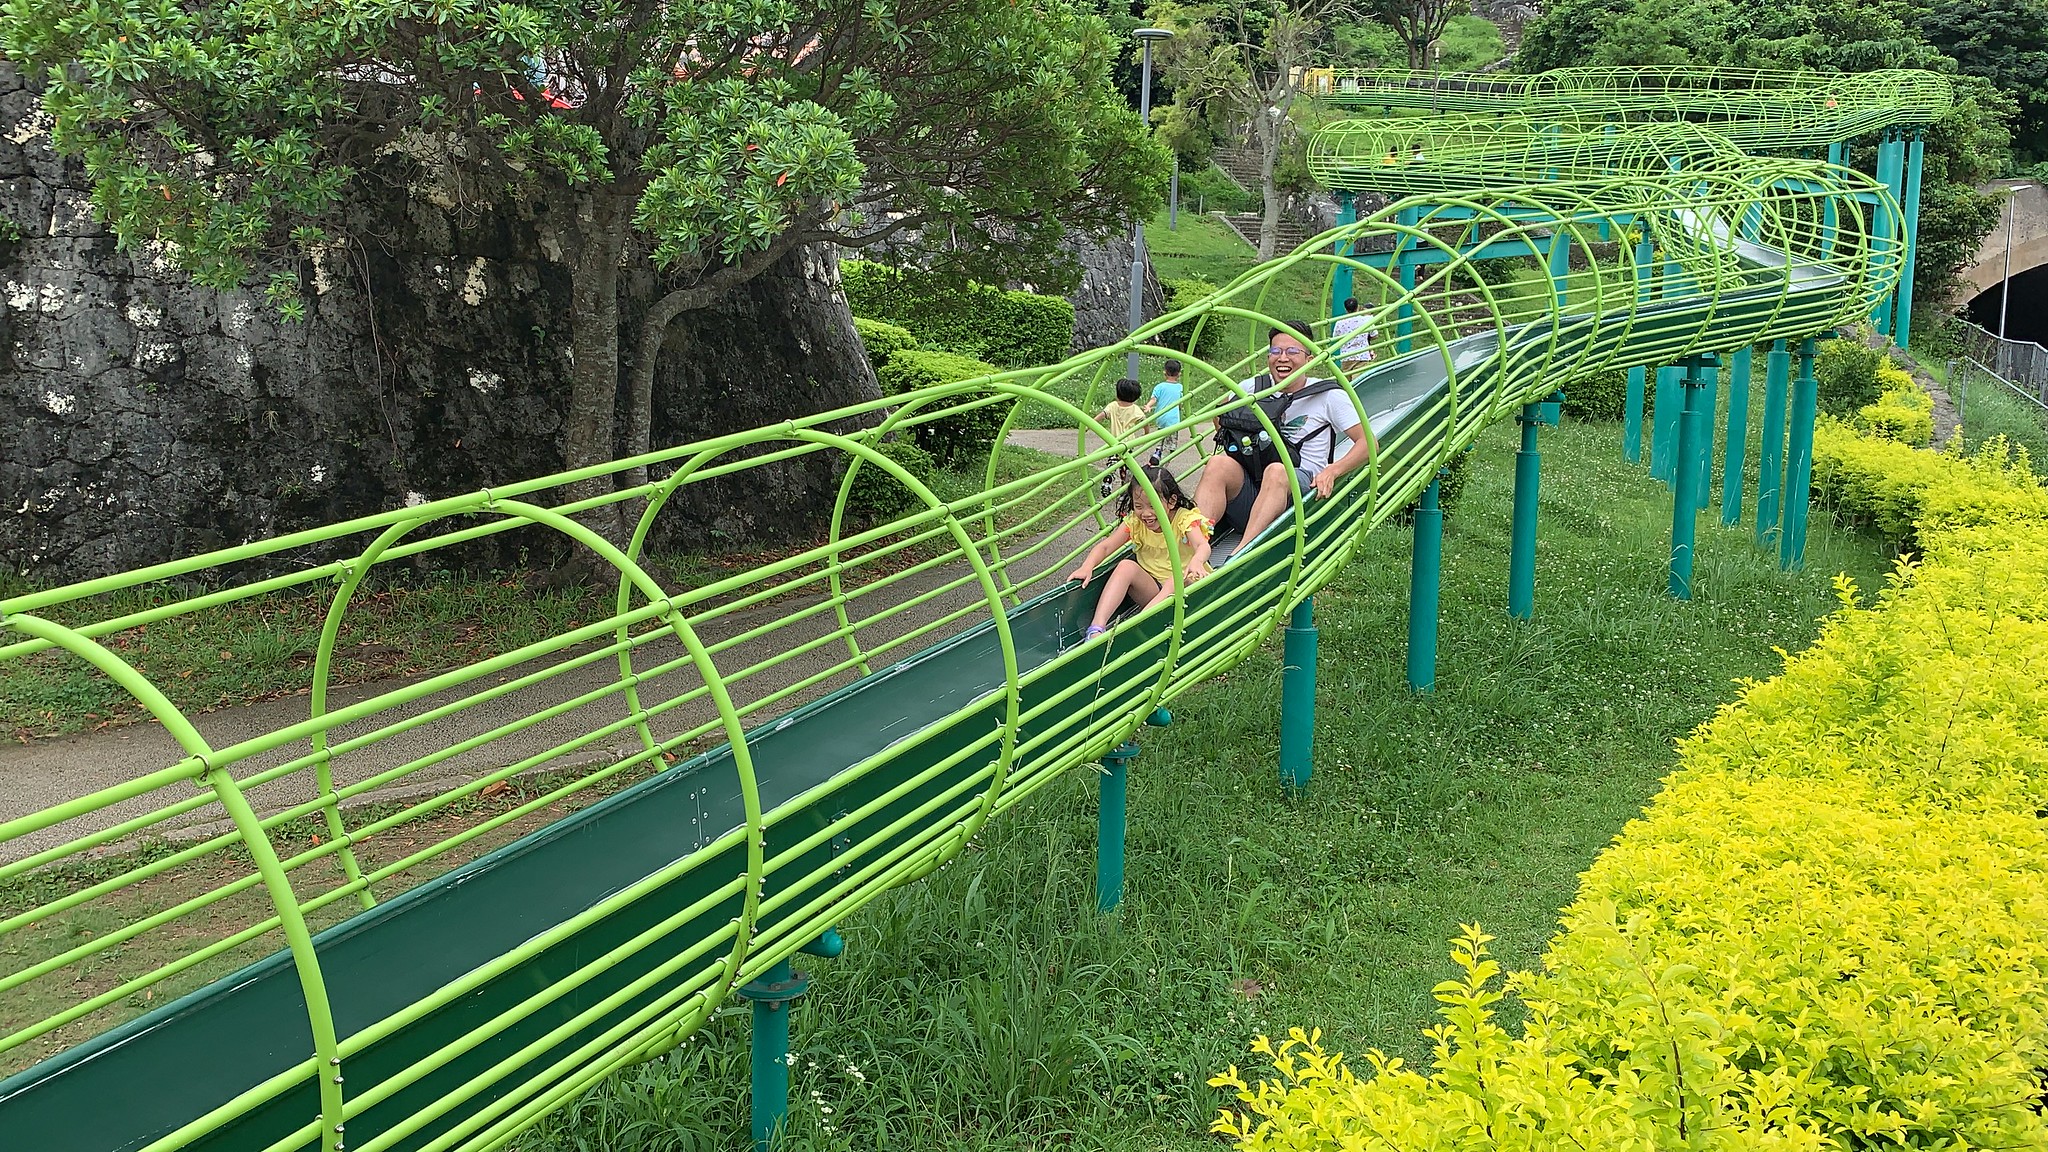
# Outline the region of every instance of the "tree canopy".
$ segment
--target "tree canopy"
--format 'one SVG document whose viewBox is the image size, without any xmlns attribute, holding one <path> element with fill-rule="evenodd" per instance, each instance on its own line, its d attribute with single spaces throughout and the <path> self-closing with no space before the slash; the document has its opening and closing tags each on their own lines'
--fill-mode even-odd
<svg viewBox="0 0 2048 1152">
<path fill-rule="evenodd" d="M 560 235 L 553 251 L 572 273 L 574 381 L 565 458 L 574 467 L 646 447 L 645 388 L 666 322 L 762 272 L 797 244 L 826 241 L 852 246 L 919 240 L 933 264 L 991 281 L 1057 270 L 1063 233 L 1117 226 L 1159 203 L 1167 163 L 1109 77 L 1122 49 L 1100 17 L 1063 0 L 354 0 L 12 0 L 0 9 L 0 51 L 43 80 L 55 146 L 84 160 L 96 207 L 125 245 L 157 241 L 201 282 L 220 288 L 258 281 L 287 313 L 298 310 L 301 280 L 364 170 L 396 158 L 477 202 L 545 205 Z M 622 438 L 613 424 L 621 369 L 618 295 L 622 265 L 649 260 L 660 270 L 661 297 L 647 303 L 629 394 L 636 398 Z"/>
<path fill-rule="evenodd" d="M 1957 269 L 1966 264 L 1997 217 L 1998 201 L 1973 190 L 2011 165 L 2014 134 L 2029 130 L 2014 99 L 2026 92 L 1948 53 L 1959 41 L 1945 41 L 1929 32 L 1944 19 L 1941 9 L 1924 9 L 1891 0 L 1822 0 L 1790 7 L 1768 0 L 1552 0 L 1526 28 L 1515 60 L 1519 71 L 1531 72 L 1576 65 L 1638 66 L 1693 63 L 1745 67 L 1864 71 L 1893 67 L 1930 69 L 1955 75 L 1958 100 L 1952 112 L 1926 133 L 1917 300 L 1938 306 Z M 2041 5 L 2045 0 L 1952 0 L 1954 5 L 1978 10 L 1994 4 Z M 1867 171 L 1874 167 L 1874 149 L 1866 143 L 1850 160 Z M 2015 29 L 2015 43 L 2029 43 L 2025 29 Z"/>
</svg>

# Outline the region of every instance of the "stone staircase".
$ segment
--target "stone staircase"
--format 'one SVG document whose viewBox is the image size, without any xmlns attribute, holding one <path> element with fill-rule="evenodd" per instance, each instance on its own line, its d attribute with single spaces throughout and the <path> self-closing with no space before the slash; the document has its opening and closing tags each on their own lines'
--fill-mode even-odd
<svg viewBox="0 0 2048 1152">
<path fill-rule="evenodd" d="M 1226 149 L 1218 148 L 1212 155 L 1214 163 L 1257 200 L 1261 185 L 1259 159 L 1250 148 L 1239 147 Z M 1291 251 L 1307 238 L 1308 231 L 1304 223 L 1284 212 L 1279 220 L 1275 252 Z M 1263 217 L 1261 209 L 1250 212 L 1230 214 L 1219 213 L 1248 244 L 1256 249 Z"/>
<path fill-rule="evenodd" d="M 1231 214 L 1218 213 L 1252 248 L 1257 249 L 1264 214 L 1260 212 Z M 1278 223 L 1274 252 L 1279 253 L 1294 251 L 1307 237 L 1307 232 L 1301 225 L 1283 214 Z"/>
</svg>

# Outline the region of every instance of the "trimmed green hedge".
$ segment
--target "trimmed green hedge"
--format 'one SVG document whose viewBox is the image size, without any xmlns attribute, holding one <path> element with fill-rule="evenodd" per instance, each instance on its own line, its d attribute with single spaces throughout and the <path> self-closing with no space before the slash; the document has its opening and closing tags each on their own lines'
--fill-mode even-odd
<svg viewBox="0 0 2048 1152">
<path fill-rule="evenodd" d="M 1618 368 L 1575 377 L 1560 385 L 1565 398 L 1561 408 L 1566 415 L 1585 420 L 1618 420 L 1623 417 L 1627 398 L 1627 370 Z"/>
<path fill-rule="evenodd" d="M 1877 400 L 1882 388 L 1878 378 L 1878 370 L 1886 361 L 1882 354 L 1853 340 L 1836 339 L 1821 342 L 1814 366 L 1819 411 L 1845 420 L 1854 417 L 1860 408 Z"/>
<path fill-rule="evenodd" d="M 1161 333 L 1158 343 L 1178 349 L 1197 359 L 1212 360 L 1223 345 L 1228 322 L 1224 316 L 1211 316 L 1204 321 L 1199 318 L 1182 322 Z M 1170 312 L 1190 306 L 1216 293 L 1219 289 L 1214 283 L 1198 277 L 1184 278 L 1162 278 L 1161 285 L 1167 296 L 1167 307 Z M 1195 331 L 1200 324 L 1199 337 Z"/>
<path fill-rule="evenodd" d="M 1368 1051 L 1362 1077 L 1310 1032 L 1258 1043 L 1274 1074 L 1249 1084 L 1233 1069 L 1211 1082 L 1238 1093 L 1215 1127 L 1249 1150 L 1569 1149 L 1825 1149 L 2048 1148 L 2048 1120 L 2038 1108 L 2048 1056 L 2048 762 L 2048 494 L 2019 461 L 1962 459 L 1859 436 L 1837 423 L 1816 440 L 1817 473 L 1865 475 L 1895 467 L 1893 509 L 1918 508 L 1913 530 L 1927 551 L 1866 608 L 1841 577 L 1842 605 L 1813 646 L 1686 739 L 1668 786 L 1590 868 L 1539 973 L 1509 979 L 1528 1016 L 1519 1038 L 1495 1022 L 1498 971 L 1476 926 L 1453 944 L 1461 975 L 1440 985 L 1434 1068 L 1423 1074 Z"/>
<path fill-rule="evenodd" d="M 848 507 L 851 512 L 878 522 L 884 522 L 920 511 L 926 503 L 888 472 L 872 463 L 864 463 L 856 476 L 848 498 Z M 902 466 L 915 478 L 929 486 L 937 471 L 937 464 L 932 455 L 916 445 L 910 437 L 899 437 L 874 445 L 879 452 Z"/>
<path fill-rule="evenodd" d="M 962 287 L 914 269 L 897 269 L 871 261 L 850 261 L 841 265 L 843 288 L 853 314 L 899 325 L 922 342 L 1006 367 L 1054 364 L 1068 355 L 1073 340 L 1074 305 L 1062 298 L 969 283 Z"/>
<path fill-rule="evenodd" d="M 908 330 L 898 325 L 855 315 L 854 325 L 871 364 L 878 368 L 888 362 L 896 352 L 920 348 L 920 341 Z"/>
<path fill-rule="evenodd" d="M 908 432 L 914 443 L 945 467 L 961 467 L 985 461 L 1008 411 L 1009 400 L 1002 401 L 956 412 L 912 426 Z M 898 395 L 921 388 L 990 375 L 998 371 L 994 365 L 955 353 L 917 349 L 897 351 L 886 364 L 877 367 L 877 380 L 884 395 Z"/>
</svg>

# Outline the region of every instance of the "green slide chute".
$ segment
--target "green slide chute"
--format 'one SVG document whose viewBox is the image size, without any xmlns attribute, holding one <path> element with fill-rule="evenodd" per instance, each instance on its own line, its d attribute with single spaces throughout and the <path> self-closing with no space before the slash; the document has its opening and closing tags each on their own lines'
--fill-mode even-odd
<svg viewBox="0 0 2048 1152">
<path fill-rule="evenodd" d="M 0 879 L 23 896 L 0 910 L 0 939 L 59 940 L 0 977 L 0 999 L 36 992 L 69 1005 L 0 1033 L 0 1130 L 8 1146 L 53 1151 L 492 1149 L 614 1070 L 672 1048 L 737 992 L 891 886 L 915 880 L 961 851 L 986 822 L 1129 737 L 1153 710 L 1236 664 L 1336 573 L 1365 533 L 1416 500 L 1449 455 L 1572 375 L 1814 335 L 1864 315 L 1893 288 L 1902 262 L 1899 211 L 1882 185 L 1825 161 L 1751 157 L 1695 130 L 1620 126 L 1575 143 L 1519 126 L 1539 170 L 1485 183 L 1456 171 L 1425 200 L 1401 201 L 1253 271 L 1119 343 L 1054 365 L 938 387 L 588 469 L 443 500 L 0 602 L 0 675 L 16 660 L 82 659 L 116 680 L 163 725 L 164 756 L 87 772 L 72 801 L 0 821 Z M 1024 405 L 1049 405 L 1085 429 L 1130 350 L 1189 358 L 1158 343 L 1170 328 L 1241 321 L 1242 354 L 1189 365 L 1181 431 L 1199 438 L 1257 370 L 1283 282 L 1307 267 L 1403 308 L 1414 352 L 1383 358 L 1347 386 L 1371 428 L 1373 459 L 1173 600 L 1082 643 L 1092 596 L 1062 578 L 1108 521 L 1098 483 L 1104 465 L 1140 463 L 1164 432 L 1041 467 L 1016 467 L 999 439 L 981 492 L 942 499 L 889 455 L 893 436 L 945 421 L 1013 424 Z M 352 599 L 378 567 L 433 561 L 483 537 L 514 531 L 561 536 L 618 574 L 616 613 L 422 680 L 346 697 L 325 684 Z M 332 597 L 305 712 L 256 734 L 219 737 L 123 658 L 125 638 L 233 603 L 317 588 Z M 823 543 L 681 592 L 652 575 L 644 549 L 660 517 L 691 514 L 692 486 L 796 474 L 838 485 L 841 514 Z M 78 937 L 47 929 L 165 876 L 217 877 L 158 913 Z M 1519 296 L 1471 274 L 1488 249 L 1548 252 L 1551 278 Z M 545 770 L 543 793 L 455 831 L 437 817 L 515 775 Z M 637 770 L 646 778 L 505 844 L 488 837 Z M 581 501 L 577 482 L 645 467 L 657 480 Z M 155 967 L 82 983 L 148 935 Z M 1362 254 L 1429 253 L 1410 286 Z M 624 544 L 591 526 L 616 504 L 639 523 Z M 870 523 L 847 511 L 880 491 L 905 512 Z M 1602 230 L 1655 237 L 1652 267 Z M 1316 374 L 1335 372 L 1326 321 L 1315 320 Z M 1377 164 L 1380 139 L 1327 162 Z M 1192 468 L 1201 449 L 1184 438 L 1173 462 Z"/>
</svg>

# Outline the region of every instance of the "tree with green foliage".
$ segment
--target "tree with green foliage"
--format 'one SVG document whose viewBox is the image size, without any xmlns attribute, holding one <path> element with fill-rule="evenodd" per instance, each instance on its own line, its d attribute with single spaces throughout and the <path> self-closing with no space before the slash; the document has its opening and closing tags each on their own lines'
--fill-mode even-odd
<svg viewBox="0 0 2048 1152">
<path fill-rule="evenodd" d="M 1789 8 L 1768 0 L 1549 0 L 1541 16 L 1526 27 L 1515 59 L 1518 71 L 1531 72 L 1578 65 L 1642 66 L 1684 64 L 1858 72 L 1887 68 L 1925 68 L 1954 76 L 1957 100 L 1949 115 L 1926 131 L 1915 298 L 1930 308 L 1940 305 L 1996 218 L 1998 202 L 1974 189 L 2009 165 L 2013 125 L 2027 88 L 2008 89 L 1947 55 L 1940 39 L 1922 34 L 1938 16 L 1883 0 L 1824 0 Z M 1875 170 L 1875 148 L 1868 141 L 1849 158 L 1860 169 Z M 1954 4 L 1985 8 L 2008 0 L 1953 0 Z M 2015 29 L 2016 42 L 2027 43 L 2028 30 Z M 2043 0 L 2010 0 L 2038 6 Z"/>
<path fill-rule="evenodd" d="M 470 203 L 528 206 L 540 217 L 543 253 L 569 272 L 572 381 L 566 408 L 565 463 L 576 468 L 648 448 L 654 366 L 669 322 L 760 275 L 798 245 L 828 242 L 855 248 L 922 239 L 933 266 L 994 282 L 1062 267 L 1057 245 L 1065 231 L 1116 228 L 1160 203 L 1167 163 L 1109 77 L 1122 49 L 1101 18 L 1065 0 L 563 0 L 329 3 L 321 0 L 12 0 L 0 9 L 0 52 L 42 80 L 56 148 L 83 161 L 95 206 L 125 247 L 156 241 L 201 283 L 223 290 L 256 280 L 285 313 L 297 315 L 314 256 L 336 241 L 344 203 L 376 178 L 437 186 Z M 653 294 L 635 299 L 628 272 L 656 270 Z"/>
<path fill-rule="evenodd" d="M 1929 43 L 1955 60 L 1961 73 L 1983 78 L 2017 102 L 2020 112 L 2014 124 L 2015 144 L 2027 159 L 2035 162 L 2048 161 L 2048 0 L 1942 0 L 1920 14 L 1919 30 Z"/>
<path fill-rule="evenodd" d="M 1297 130 L 1291 114 L 1327 24 L 1335 18 L 1356 18 L 1348 0 L 1207 0 L 1197 3 L 1157 0 L 1146 9 L 1149 22 L 1177 33 L 1154 50 L 1177 98 L 1164 117 L 1179 126 L 1201 121 L 1217 106 L 1249 123 L 1249 134 L 1259 159 L 1263 208 L 1258 250 L 1261 260 L 1274 256 L 1283 194 L 1276 177 L 1284 148 Z"/>
<path fill-rule="evenodd" d="M 1407 50 L 1408 67 L 1417 71 L 1429 66 L 1429 49 L 1442 35 L 1453 17 L 1470 12 L 1469 0 L 1369 0 L 1365 7 L 1368 13 L 1393 30 Z"/>
</svg>

